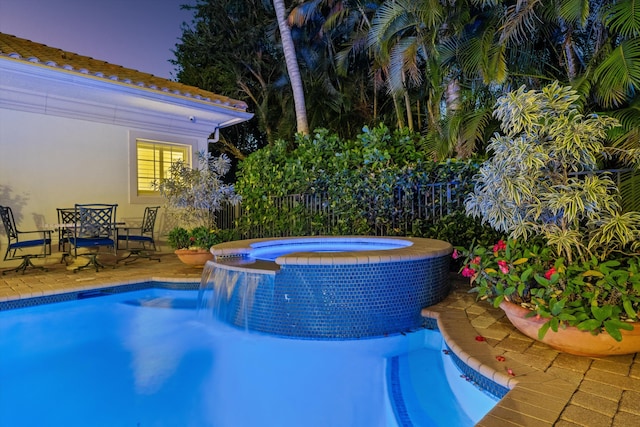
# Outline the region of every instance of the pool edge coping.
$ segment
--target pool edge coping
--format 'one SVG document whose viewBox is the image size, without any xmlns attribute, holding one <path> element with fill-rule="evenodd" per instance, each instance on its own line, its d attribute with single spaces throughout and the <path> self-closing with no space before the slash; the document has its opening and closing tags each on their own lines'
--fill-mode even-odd
<svg viewBox="0 0 640 427">
<path fill-rule="evenodd" d="M 508 389 L 508 391 L 486 415 L 475 425 L 485 427 L 503 427 L 505 422 L 505 413 L 510 413 L 515 417 L 522 416 L 535 419 L 540 422 L 552 424 L 558 420 L 578 387 L 554 375 L 517 361 L 500 361 L 500 356 L 504 357 L 505 351 L 494 348 L 483 339 L 477 339 L 478 333 L 469 320 L 464 310 L 456 310 L 436 305 L 422 309 L 422 317 L 435 320 L 447 347 L 463 364 L 485 379 Z M 513 399 L 520 393 L 533 393 L 548 394 L 553 389 L 554 399 L 558 404 L 556 409 L 547 407 L 544 411 L 537 407 L 528 412 L 530 405 L 523 405 L 521 400 Z M 527 425 L 525 420 L 508 419 L 520 425 Z M 518 407 L 518 412 L 514 412 L 513 407 Z M 472 382 L 479 379 L 471 377 Z"/>
<path fill-rule="evenodd" d="M 287 237 L 282 237 L 251 239 L 225 242 L 213 246 L 210 251 L 215 257 L 247 256 L 253 249 L 264 248 L 271 241 L 274 247 L 287 242 L 310 243 L 322 243 L 336 241 L 351 242 L 398 241 L 411 242 L 410 245 L 388 249 L 365 251 L 343 252 L 296 252 L 278 257 L 275 262 L 280 265 L 333 265 L 383 263 L 403 261 L 412 261 L 447 256 L 453 252 L 453 247 L 450 243 L 440 240 L 424 238 L 385 236 L 306 236 L 297 238 Z"/>
</svg>

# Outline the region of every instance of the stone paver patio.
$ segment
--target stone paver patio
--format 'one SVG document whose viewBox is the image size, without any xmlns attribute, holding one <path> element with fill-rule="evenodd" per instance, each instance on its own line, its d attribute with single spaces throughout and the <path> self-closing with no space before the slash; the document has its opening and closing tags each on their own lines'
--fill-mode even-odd
<svg viewBox="0 0 640 427">
<path fill-rule="evenodd" d="M 637 354 L 604 358 L 579 357 L 561 353 L 526 337 L 513 328 L 500 309 L 492 309 L 488 304 L 475 301 L 474 295 L 468 295 L 465 283 L 452 276 L 453 288 L 448 298 L 441 303 L 423 310 L 423 315 L 436 318 L 447 343 L 459 358 L 478 372 L 511 390 L 488 415 L 477 424 L 482 427 L 537 426 L 640 427 L 640 358 Z M 30 270 L 25 274 L 9 273 L 0 277 L 0 301 L 11 300 L 146 281 L 199 281 L 202 270 L 183 265 L 173 254 L 162 254 L 160 262 L 142 259 L 129 265 L 118 265 L 116 269 L 107 268 L 98 272 L 92 269 L 74 273 L 58 262 L 60 257 L 52 256 L 47 261 L 48 272 Z M 103 260 L 106 264 L 113 264 L 114 260 L 105 256 Z M 485 338 L 477 341 L 478 335 Z"/>
</svg>

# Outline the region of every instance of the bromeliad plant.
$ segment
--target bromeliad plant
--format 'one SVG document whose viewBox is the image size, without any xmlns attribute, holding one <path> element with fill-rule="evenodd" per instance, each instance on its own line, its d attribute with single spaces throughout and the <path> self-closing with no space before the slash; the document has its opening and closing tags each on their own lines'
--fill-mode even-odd
<svg viewBox="0 0 640 427">
<path fill-rule="evenodd" d="M 608 175 L 595 173 L 598 159 L 610 155 L 604 143 L 608 130 L 618 125 L 614 118 L 582 114 L 578 96 L 573 89 L 554 83 L 538 91 L 526 91 L 523 87 L 498 99 L 494 114 L 501 122 L 502 135 L 494 135 L 488 147 L 494 155 L 480 167 L 474 191 L 466 200 L 466 212 L 510 237 L 509 241 L 496 246 L 471 248 L 461 273 L 472 280 L 473 290 L 498 306 L 504 298 L 532 309 L 532 314 L 549 319 L 539 332 L 541 337 L 550 329 L 555 330 L 565 325 L 572 325 L 596 334 L 605 331 L 617 340 L 621 339 L 620 330 L 632 328 L 627 322 L 636 320 L 640 312 L 640 280 L 638 271 L 640 254 L 640 212 L 622 212 L 616 185 Z"/>
</svg>

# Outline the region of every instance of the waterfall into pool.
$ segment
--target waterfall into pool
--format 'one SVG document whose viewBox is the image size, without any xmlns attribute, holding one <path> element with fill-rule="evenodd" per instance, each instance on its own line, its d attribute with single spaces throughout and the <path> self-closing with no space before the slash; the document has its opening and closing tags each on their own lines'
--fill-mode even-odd
<svg viewBox="0 0 640 427">
<path fill-rule="evenodd" d="M 275 275 L 256 270 L 239 270 L 227 268 L 223 268 L 212 262 L 207 262 L 204 268 L 198 298 L 198 307 L 200 316 L 210 316 L 218 321 L 229 324 L 236 325 L 248 330 L 255 329 L 252 319 L 259 311 L 254 309 L 254 305 L 256 293 L 259 289 L 261 293 L 273 293 Z"/>
</svg>

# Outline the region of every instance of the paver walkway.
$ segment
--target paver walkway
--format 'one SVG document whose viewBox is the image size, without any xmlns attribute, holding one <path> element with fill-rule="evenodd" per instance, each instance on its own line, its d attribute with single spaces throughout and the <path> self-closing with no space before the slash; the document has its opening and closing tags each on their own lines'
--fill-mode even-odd
<svg viewBox="0 0 640 427">
<path fill-rule="evenodd" d="M 486 302 L 475 302 L 475 294 L 468 294 L 468 285 L 457 277 L 452 280 L 453 290 L 445 301 L 435 306 L 423 309 L 423 315 L 439 318 L 439 327 L 451 349 L 468 365 L 499 384 L 507 386 L 512 390 L 476 425 L 484 427 L 535 426 L 640 427 L 640 353 L 630 355 L 595 358 L 575 356 L 559 352 L 522 334 L 514 328 L 500 309 L 495 309 Z M 475 340 L 479 336 L 483 337 L 484 341 Z"/>
<path fill-rule="evenodd" d="M 517 384 L 478 425 L 484 427 L 535 426 L 640 427 L 640 358 L 639 354 L 601 358 L 578 357 L 561 353 L 526 337 L 513 328 L 501 311 L 481 302 L 476 302 L 474 296 L 467 293 L 466 284 L 453 276 L 453 289 L 448 298 L 440 304 L 423 310 L 423 315 L 438 318 L 439 326 L 449 346 L 468 365 L 500 384 L 512 387 Z M 55 256 L 48 259 L 48 272 L 30 271 L 25 274 L 10 273 L 0 277 L 0 301 L 4 301 L 150 280 L 163 281 L 200 281 L 201 270 L 183 265 L 173 254 L 163 254 L 161 262 L 140 260 L 128 265 L 118 265 L 116 269 L 107 268 L 98 272 L 87 270 L 72 273 Z M 115 260 L 104 257 L 103 262 L 112 264 Z M 485 337 L 484 341 L 475 340 L 477 336 Z"/>
</svg>

